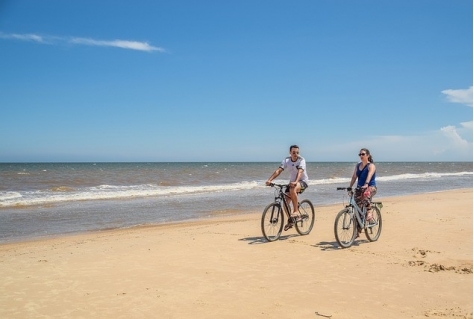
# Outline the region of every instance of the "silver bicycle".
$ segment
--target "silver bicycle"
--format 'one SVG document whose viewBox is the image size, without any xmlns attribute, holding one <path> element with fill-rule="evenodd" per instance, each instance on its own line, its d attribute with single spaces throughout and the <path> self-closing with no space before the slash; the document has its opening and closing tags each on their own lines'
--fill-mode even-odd
<svg viewBox="0 0 474 319">
<path fill-rule="evenodd" d="M 351 246 L 363 229 L 367 238 L 371 242 L 378 240 L 380 236 L 382 228 L 382 222 L 381 209 L 383 206 L 382 202 L 371 202 L 372 220 L 366 220 L 366 207 L 359 207 L 356 202 L 355 196 L 355 192 L 352 191 L 352 188 L 338 187 L 337 190 L 349 191 L 349 202 L 344 209 L 338 213 L 335 220 L 334 229 L 335 237 L 339 245 L 343 248 L 347 248 Z"/>
</svg>

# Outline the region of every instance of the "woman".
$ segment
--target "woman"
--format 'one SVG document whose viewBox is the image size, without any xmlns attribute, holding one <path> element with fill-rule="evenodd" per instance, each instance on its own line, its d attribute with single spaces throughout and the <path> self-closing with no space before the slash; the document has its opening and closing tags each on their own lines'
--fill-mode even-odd
<svg viewBox="0 0 474 319">
<path fill-rule="evenodd" d="M 356 199 L 357 203 L 360 207 L 365 206 L 367 210 L 367 215 L 366 220 L 370 221 L 373 218 L 371 210 L 371 203 L 372 197 L 376 194 L 377 190 L 376 183 L 376 168 L 369 150 L 365 148 L 360 150 L 359 155 L 361 161 L 356 165 L 349 187 L 352 188 L 357 178 Z"/>
</svg>

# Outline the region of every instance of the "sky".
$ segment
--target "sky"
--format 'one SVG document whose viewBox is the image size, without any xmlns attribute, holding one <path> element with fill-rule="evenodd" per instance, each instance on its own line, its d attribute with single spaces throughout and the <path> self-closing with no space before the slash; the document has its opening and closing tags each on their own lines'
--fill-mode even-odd
<svg viewBox="0 0 474 319">
<path fill-rule="evenodd" d="M 262 161 L 279 162 L 288 155 L 290 145 L 297 144 L 306 161 L 357 161 L 360 148 L 368 148 L 376 161 L 473 161 L 473 9 L 471 0 L 242 0 L 236 1 L 204 0 L 143 1 L 89 0 L 73 1 L 51 0 L 0 0 L 0 162 L 151 162 Z"/>
</svg>

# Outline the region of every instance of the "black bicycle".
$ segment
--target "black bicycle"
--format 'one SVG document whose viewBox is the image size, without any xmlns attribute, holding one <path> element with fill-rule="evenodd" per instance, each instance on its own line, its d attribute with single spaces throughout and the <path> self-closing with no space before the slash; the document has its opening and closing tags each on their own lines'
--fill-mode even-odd
<svg viewBox="0 0 474 319">
<path fill-rule="evenodd" d="M 294 225 L 297 232 L 301 235 L 305 235 L 309 234 L 313 227 L 315 218 L 315 214 L 313 205 L 311 201 L 307 199 L 305 199 L 298 203 L 298 212 L 299 216 L 295 217 L 291 217 L 291 212 L 290 207 L 291 197 L 285 192 L 290 185 L 285 185 L 272 183 L 268 186 L 275 187 L 275 201 L 266 206 L 263 212 L 261 222 L 261 229 L 264 236 L 270 242 L 278 240 L 281 234 L 284 226 L 284 212 L 287 214 L 288 223 L 285 229 L 289 229 Z"/>
<path fill-rule="evenodd" d="M 357 205 L 355 197 L 355 192 L 352 191 L 352 188 L 338 187 L 337 190 L 343 190 L 348 191 L 350 196 L 348 205 L 338 213 L 335 220 L 334 229 L 335 237 L 338 243 L 342 248 L 346 248 L 350 247 L 358 236 L 358 234 L 364 230 L 367 238 L 370 242 L 378 240 L 382 229 L 382 218 L 380 210 L 383 206 L 382 202 L 371 202 L 372 220 L 366 220 L 366 213 L 367 211 L 365 206 L 361 208 Z"/>
</svg>

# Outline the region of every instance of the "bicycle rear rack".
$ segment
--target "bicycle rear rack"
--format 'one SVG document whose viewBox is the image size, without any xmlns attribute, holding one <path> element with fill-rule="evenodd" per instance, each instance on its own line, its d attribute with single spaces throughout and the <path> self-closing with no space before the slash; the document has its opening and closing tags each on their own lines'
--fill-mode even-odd
<svg viewBox="0 0 474 319">
<path fill-rule="evenodd" d="M 372 204 L 376 205 L 378 209 L 382 209 L 383 207 L 383 206 L 382 202 L 372 202 Z"/>
</svg>

